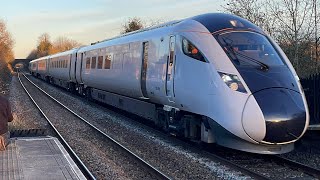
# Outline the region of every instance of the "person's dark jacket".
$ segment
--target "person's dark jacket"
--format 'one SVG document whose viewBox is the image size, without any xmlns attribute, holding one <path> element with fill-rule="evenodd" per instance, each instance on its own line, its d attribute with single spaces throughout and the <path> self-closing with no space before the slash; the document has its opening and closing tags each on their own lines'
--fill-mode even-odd
<svg viewBox="0 0 320 180">
<path fill-rule="evenodd" d="M 11 122 L 13 119 L 9 102 L 7 99 L 1 96 L 0 97 L 0 136 L 8 131 L 8 122 Z"/>
</svg>

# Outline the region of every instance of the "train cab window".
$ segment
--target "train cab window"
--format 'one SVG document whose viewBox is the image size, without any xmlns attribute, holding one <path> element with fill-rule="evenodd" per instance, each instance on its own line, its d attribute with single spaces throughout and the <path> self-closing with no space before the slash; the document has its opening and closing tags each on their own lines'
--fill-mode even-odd
<svg viewBox="0 0 320 180">
<path fill-rule="evenodd" d="M 206 61 L 199 49 L 188 40 L 184 38 L 182 41 L 182 46 L 184 54 L 194 59 L 204 62 L 206 62 Z"/>
<path fill-rule="evenodd" d="M 90 57 L 87 57 L 86 60 L 86 69 L 90 69 Z"/>
<path fill-rule="evenodd" d="M 111 55 L 109 54 L 108 56 L 108 53 L 105 57 L 104 69 L 110 69 L 111 63 Z"/>
<path fill-rule="evenodd" d="M 96 67 L 96 57 L 92 57 L 91 69 L 95 69 Z"/>
<path fill-rule="evenodd" d="M 102 69 L 103 65 L 103 56 L 99 56 L 98 59 L 98 64 L 97 69 Z"/>
<path fill-rule="evenodd" d="M 280 66 L 284 65 L 281 55 L 277 51 L 270 40 L 265 36 L 261 34 L 254 32 L 226 32 L 216 36 L 216 38 L 222 47 L 229 56 L 237 66 L 260 66 L 263 64 L 269 66 Z"/>
</svg>

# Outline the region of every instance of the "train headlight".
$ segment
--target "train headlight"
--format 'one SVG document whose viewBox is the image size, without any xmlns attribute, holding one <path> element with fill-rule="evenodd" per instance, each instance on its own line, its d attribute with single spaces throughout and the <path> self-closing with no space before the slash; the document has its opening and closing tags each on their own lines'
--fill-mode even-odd
<svg viewBox="0 0 320 180">
<path fill-rule="evenodd" d="M 225 83 L 231 90 L 245 93 L 247 92 L 244 87 L 237 75 L 230 74 L 219 72 L 220 75 L 222 79 Z"/>
</svg>

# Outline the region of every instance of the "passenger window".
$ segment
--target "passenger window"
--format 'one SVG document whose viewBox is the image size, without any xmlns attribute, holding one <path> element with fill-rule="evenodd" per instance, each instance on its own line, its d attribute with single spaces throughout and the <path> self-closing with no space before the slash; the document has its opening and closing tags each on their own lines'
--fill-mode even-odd
<svg viewBox="0 0 320 180">
<path fill-rule="evenodd" d="M 103 63 L 103 56 L 99 56 L 98 59 L 98 65 L 97 69 L 102 69 Z"/>
<path fill-rule="evenodd" d="M 106 54 L 105 59 L 104 69 L 110 69 L 111 63 L 111 55 L 107 55 Z"/>
<path fill-rule="evenodd" d="M 92 57 L 91 69 L 95 69 L 96 67 L 96 57 Z"/>
<path fill-rule="evenodd" d="M 86 69 L 90 69 L 90 58 L 88 56 L 86 59 Z"/>
</svg>

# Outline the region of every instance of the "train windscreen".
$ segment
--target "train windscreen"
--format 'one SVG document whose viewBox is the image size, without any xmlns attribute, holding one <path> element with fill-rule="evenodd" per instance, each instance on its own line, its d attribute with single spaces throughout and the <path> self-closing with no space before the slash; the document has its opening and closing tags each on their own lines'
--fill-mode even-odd
<svg viewBox="0 0 320 180">
<path fill-rule="evenodd" d="M 285 65 L 278 53 L 270 42 L 267 37 L 258 33 L 246 31 L 241 32 L 234 31 L 232 32 L 227 32 L 216 35 L 216 38 L 225 51 L 233 61 L 236 66 L 261 66 L 265 67 L 274 66 L 278 66 Z"/>
</svg>

